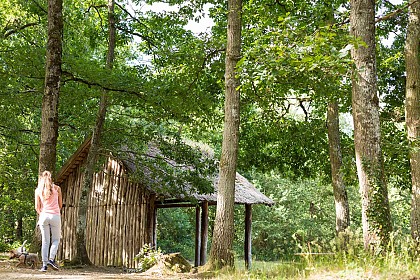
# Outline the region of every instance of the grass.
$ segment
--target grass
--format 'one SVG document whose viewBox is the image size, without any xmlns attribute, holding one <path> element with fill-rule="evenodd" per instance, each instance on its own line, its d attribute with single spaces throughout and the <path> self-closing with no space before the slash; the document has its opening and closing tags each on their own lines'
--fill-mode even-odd
<svg viewBox="0 0 420 280">
<path fill-rule="evenodd" d="M 319 256 L 308 258 L 300 257 L 293 261 L 284 262 L 280 261 L 274 262 L 253 261 L 251 271 L 246 271 L 242 261 L 237 261 L 236 270 L 218 272 L 211 278 L 224 280 L 229 279 L 289 279 L 293 280 L 304 279 L 350 279 L 354 280 L 363 279 L 370 279 L 374 280 L 378 279 L 393 280 L 401 279 L 408 280 L 420 280 L 420 273 L 419 258 L 414 259 L 405 252 L 396 253 L 391 252 L 384 255 L 376 256 L 365 253 L 356 255 L 342 254 Z"/>
</svg>

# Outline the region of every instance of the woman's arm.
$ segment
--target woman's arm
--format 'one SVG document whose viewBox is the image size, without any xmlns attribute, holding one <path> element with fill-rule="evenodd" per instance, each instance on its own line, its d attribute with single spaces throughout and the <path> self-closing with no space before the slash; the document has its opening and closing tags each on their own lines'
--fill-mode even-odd
<svg viewBox="0 0 420 280">
<path fill-rule="evenodd" d="M 59 186 L 55 186 L 57 187 L 58 197 L 58 202 L 60 210 L 61 210 L 63 205 L 62 198 L 61 188 Z"/>
<path fill-rule="evenodd" d="M 38 189 L 36 189 L 35 192 L 35 210 L 36 210 L 38 214 L 40 214 L 42 210 L 42 203 L 40 199 Z"/>
</svg>

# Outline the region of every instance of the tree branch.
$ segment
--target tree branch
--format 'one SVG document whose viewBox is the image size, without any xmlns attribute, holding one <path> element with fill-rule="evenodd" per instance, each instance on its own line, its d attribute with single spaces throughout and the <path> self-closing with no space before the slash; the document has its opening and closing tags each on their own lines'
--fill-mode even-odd
<svg viewBox="0 0 420 280">
<path fill-rule="evenodd" d="M 99 83 L 86 80 L 82 78 L 76 77 L 74 74 L 67 71 L 62 71 L 62 75 L 68 77 L 67 79 L 63 79 L 63 84 L 64 84 L 69 81 L 73 81 L 81 83 L 91 87 L 93 86 L 98 87 L 104 90 L 115 92 L 119 92 L 132 94 L 142 98 L 144 98 L 144 96 L 139 93 L 139 92 L 127 90 L 126 89 L 114 88 L 103 85 Z"/>
<path fill-rule="evenodd" d="M 411 4 L 407 4 L 407 5 L 392 12 L 387 14 L 384 16 L 376 19 L 375 22 L 375 23 L 379 23 L 379 22 L 391 19 L 395 17 L 409 7 L 420 0 L 415 0 L 417 1 L 413 1 Z M 386 1 L 390 4 L 395 7 L 393 4 L 388 1 Z"/>
<path fill-rule="evenodd" d="M 142 39 L 148 43 L 149 45 L 149 49 L 151 49 L 151 45 L 153 47 L 157 47 L 156 45 L 150 37 L 146 36 L 143 35 L 137 32 L 136 32 L 129 30 L 128 29 L 121 26 L 117 26 L 117 29 L 121 31 L 123 31 L 127 33 L 138 37 Z"/>
<path fill-rule="evenodd" d="M 39 22 L 37 23 L 28 23 L 22 26 L 17 27 L 13 29 L 5 30 L 4 33 L 3 38 L 5 38 L 5 39 L 10 36 L 24 29 L 29 27 L 38 25 L 39 23 Z"/>
<path fill-rule="evenodd" d="M 138 33 L 131 31 L 130 31 L 127 29 L 123 29 L 122 27 L 118 27 L 118 29 L 127 32 L 131 34 L 139 37 L 146 41 L 149 45 L 149 49 L 151 49 L 151 47 L 156 47 L 156 45 L 150 37 L 142 35 Z M 133 15 L 126 9 L 121 5 L 117 3 L 116 4 L 117 8 L 118 7 L 124 12 L 133 20 L 153 33 L 153 30 L 150 30 L 150 28 Z"/>
<path fill-rule="evenodd" d="M 37 1 L 33 0 L 31 0 L 32 2 L 36 4 L 36 6 L 46 14 L 48 14 L 48 11 L 41 6 Z"/>
</svg>

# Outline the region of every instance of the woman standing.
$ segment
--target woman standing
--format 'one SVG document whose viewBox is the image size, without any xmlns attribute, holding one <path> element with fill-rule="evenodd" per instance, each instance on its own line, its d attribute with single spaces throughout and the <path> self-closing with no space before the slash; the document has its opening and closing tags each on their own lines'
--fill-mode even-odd
<svg viewBox="0 0 420 280">
<path fill-rule="evenodd" d="M 56 185 L 52 182 L 52 177 L 50 171 L 44 171 L 41 176 L 36 190 L 35 191 L 35 208 L 39 216 L 38 226 L 39 225 L 42 237 L 42 247 L 41 252 L 43 265 L 40 271 L 44 272 L 47 271 L 47 265 L 51 266 L 53 269 L 58 270 L 58 266 L 55 262 L 55 257 L 57 253 L 59 243 L 61 236 L 61 220 L 60 211 L 62 207 L 62 196 L 60 187 Z"/>
</svg>

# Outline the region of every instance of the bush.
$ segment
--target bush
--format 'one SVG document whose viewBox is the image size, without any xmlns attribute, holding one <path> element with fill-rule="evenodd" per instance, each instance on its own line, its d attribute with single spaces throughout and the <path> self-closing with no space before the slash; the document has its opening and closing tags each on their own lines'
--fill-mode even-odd
<svg viewBox="0 0 420 280">
<path fill-rule="evenodd" d="M 134 259 L 139 261 L 138 267 L 140 272 L 142 272 L 146 271 L 158 263 L 158 262 L 162 256 L 163 255 L 160 249 L 155 250 L 152 248 L 147 244 L 142 247 L 142 248 L 140 252 L 136 255 Z"/>
</svg>

